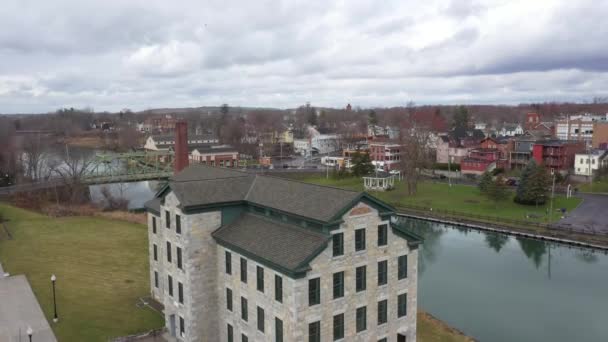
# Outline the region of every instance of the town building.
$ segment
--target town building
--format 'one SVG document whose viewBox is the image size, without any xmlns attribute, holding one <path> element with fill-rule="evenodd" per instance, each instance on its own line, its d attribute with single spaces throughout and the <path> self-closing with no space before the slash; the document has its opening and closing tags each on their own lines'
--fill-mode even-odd
<svg viewBox="0 0 608 342">
<path fill-rule="evenodd" d="M 145 150 L 156 151 L 167 151 L 175 145 L 175 135 L 150 135 L 146 140 L 144 147 Z M 188 145 L 207 144 L 216 144 L 220 141 L 214 135 L 210 134 L 205 134 L 201 135 L 192 135 L 188 137 L 187 143 Z M 174 126 L 173 130 L 176 128 Z"/>
<path fill-rule="evenodd" d="M 163 115 L 161 116 L 155 116 L 146 118 L 141 124 L 138 124 L 138 128 L 139 128 L 141 132 L 155 134 L 165 134 L 174 132 L 175 126 L 177 119 L 176 119 L 170 115 Z"/>
<path fill-rule="evenodd" d="M 532 156 L 537 163 L 544 166 L 552 172 L 556 171 L 562 173 L 566 173 L 574 167 L 574 159 L 576 154 L 585 151 L 585 143 L 581 141 L 548 140 L 546 141 L 538 141 L 533 144 Z"/>
<path fill-rule="evenodd" d="M 594 115 L 586 113 L 588 114 L 574 115 L 570 115 L 562 119 L 556 120 L 556 137 L 561 140 L 580 140 L 585 142 L 586 144 L 591 145 L 594 133 L 594 125 L 597 123 L 604 123 L 608 122 L 608 114 L 604 115 Z"/>
<path fill-rule="evenodd" d="M 575 161 L 574 170 L 576 175 L 587 176 L 592 176 L 601 168 L 608 168 L 608 151 L 606 150 L 593 149 L 587 152 L 579 153 L 575 154 Z"/>
<path fill-rule="evenodd" d="M 592 147 L 596 149 L 600 148 L 604 149 L 608 149 L 608 122 L 595 122 L 593 128 Z"/>
<path fill-rule="evenodd" d="M 189 155 L 189 161 L 192 163 L 198 163 L 211 166 L 228 167 L 239 167 L 239 154 L 238 150 L 231 146 L 227 145 L 221 145 L 215 146 L 207 144 L 200 144 L 196 145 L 188 145 Z"/>
<path fill-rule="evenodd" d="M 497 167 L 501 167 L 500 162 L 500 151 L 496 148 L 477 148 L 469 150 L 469 155 L 460 162 L 461 173 L 464 175 L 468 174 L 479 175 L 487 171 L 491 171 Z"/>
<path fill-rule="evenodd" d="M 528 131 L 521 136 L 511 138 L 511 145 L 508 150 L 508 160 L 507 167 L 510 169 L 523 169 L 532 158 L 533 145 L 537 142 L 551 140 L 551 136 L 548 135 L 541 131 Z"/>
<path fill-rule="evenodd" d="M 370 158 L 377 169 L 389 172 L 388 171 L 399 169 L 399 164 L 401 161 L 402 149 L 402 145 L 394 141 L 388 140 L 371 140 L 368 142 L 369 148 Z"/>
<path fill-rule="evenodd" d="M 365 193 L 315 185 L 279 178 L 193 164 L 175 175 L 153 200 L 147 202 L 151 296 L 164 305 L 165 325 L 173 341 L 416 341 L 418 249 L 421 239 L 396 220 L 394 208 Z"/>
<path fill-rule="evenodd" d="M 440 135 L 436 140 L 436 162 L 439 163 L 447 164 L 448 162 L 458 164 L 465 158 L 467 157 L 469 152 L 474 146 L 470 145 L 467 140 L 464 145 L 459 141 L 452 139 L 448 136 L 444 135 Z"/>
<path fill-rule="evenodd" d="M 524 130 L 521 124 L 517 123 L 503 123 L 502 127 L 498 130 L 497 129 L 497 134 L 501 136 L 510 137 L 519 136 L 523 134 L 524 134 Z"/>
</svg>

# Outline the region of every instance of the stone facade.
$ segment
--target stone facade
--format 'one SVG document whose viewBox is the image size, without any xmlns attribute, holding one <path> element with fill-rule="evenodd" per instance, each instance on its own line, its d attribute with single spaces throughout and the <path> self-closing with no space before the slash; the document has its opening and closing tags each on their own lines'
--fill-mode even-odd
<svg viewBox="0 0 608 342">
<path fill-rule="evenodd" d="M 222 210 L 186 215 L 181 212 L 176 198 L 171 191 L 160 206 L 160 217 L 149 213 L 150 271 L 152 296 L 164 304 L 167 330 L 176 332 L 174 341 L 228 341 L 228 324 L 232 327 L 233 341 L 241 341 L 242 335 L 248 336 L 248 341 L 275 341 L 276 318 L 282 321 L 283 341 L 308 341 L 309 323 L 320 322 L 320 341 L 333 341 L 333 316 L 344 313 L 344 338 L 340 341 L 377 341 L 386 337 L 388 341 L 396 341 L 398 333 L 406 337 L 408 341 L 416 341 L 417 285 L 417 249 L 408 247 L 408 240 L 393 233 L 388 218 L 382 219 L 377 210 L 361 201 L 342 216 L 343 222 L 328 234 L 343 234 L 343 255 L 334 257 L 332 242 L 309 263 L 310 268 L 304 277 L 294 279 L 259 260 L 246 257 L 238 251 L 218 245 L 210 234 L 222 225 Z M 320 278 L 320 303 L 309 307 L 309 279 Z M 337 272 L 344 272 L 344 296 L 333 300 L 333 274 Z M 355 268 L 366 265 L 366 285 L 364 291 L 356 292 Z M 366 330 L 356 332 L 356 309 L 364 306 L 367 308 Z M 387 323 L 377 326 L 377 307 L 380 300 L 387 300 Z M 378 265 L 379 261 L 388 261 L 387 284 L 378 287 Z M 355 251 L 355 229 L 365 229 L 365 250 Z M 407 315 L 397 318 L 397 296 L 407 294 Z M 407 278 L 399 280 L 397 268 L 398 258 L 407 254 Z M 378 246 L 378 226 L 387 225 L 387 246 Z M 282 278 L 282 302 L 275 300 L 275 276 Z M 258 329 L 257 307 L 264 309 L 264 332 Z M 257 287 L 257 270 L 259 266 L 263 271 L 264 286 L 261 292 Z M 241 258 L 247 261 L 247 283 L 241 281 Z M 247 321 L 241 317 L 241 297 L 247 299 Z M 177 246 L 183 250 L 183 270 L 177 267 Z M 184 304 L 178 302 L 178 281 L 184 285 Z M 173 277 L 173 297 L 168 294 L 168 275 Z M 167 262 L 167 241 L 172 245 L 172 262 Z M 176 214 L 181 216 L 181 234 L 176 233 Z M 186 333 L 180 337 L 180 317 L 184 319 Z M 230 275 L 226 270 L 226 253 L 230 253 Z M 230 288 L 232 307 L 229 311 L 226 290 Z M 171 220 L 170 228 L 166 228 L 166 214 L 168 210 Z M 155 287 L 155 272 L 158 273 L 159 287 Z M 152 247 L 157 244 L 157 261 Z M 156 233 L 152 231 L 155 219 Z"/>
</svg>

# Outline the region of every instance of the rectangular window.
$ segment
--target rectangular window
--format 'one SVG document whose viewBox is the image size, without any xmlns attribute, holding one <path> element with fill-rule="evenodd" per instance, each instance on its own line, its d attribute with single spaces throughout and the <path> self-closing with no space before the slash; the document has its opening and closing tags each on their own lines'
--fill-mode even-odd
<svg viewBox="0 0 608 342">
<path fill-rule="evenodd" d="M 344 296 L 344 272 L 338 272 L 333 274 L 333 298 L 335 299 L 340 298 Z"/>
<path fill-rule="evenodd" d="M 230 342 L 234 342 L 233 332 L 233 328 L 232 325 L 228 324 L 227 325 L 227 341 Z"/>
<path fill-rule="evenodd" d="M 309 306 L 320 304 L 320 278 L 316 278 L 314 279 L 310 279 L 309 282 L 308 297 L 309 295 Z"/>
<path fill-rule="evenodd" d="M 225 272 L 230 275 L 231 273 L 232 266 L 231 261 L 231 253 L 227 251 L 225 253 Z"/>
<path fill-rule="evenodd" d="M 258 291 L 263 292 L 264 292 L 264 270 L 262 267 L 258 266 L 257 265 L 256 272 L 256 286 Z"/>
<path fill-rule="evenodd" d="M 407 294 L 405 293 L 398 296 L 398 317 L 401 317 L 406 316 L 407 312 Z"/>
<path fill-rule="evenodd" d="M 241 298 L 241 317 L 244 321 L 248 321 L 248 303 L 246 298 L 242 297 Z"/>
<path fill-rule="evenodd" d="M 382 261 L 378 262 L 378 286 L 386 285 L 387 283 L 387 277 L 388 263 L 385 259 L 385 261 Z"/>
<path fill-rule="evenodd" d="M 240 273 L 241 281 L 245 283 L 247 283 L 247 260 L 243 258 L 241 258 L 240 261 Z"/>
<path fill-rule="evenodd" d="M 185 323 L 184 318 L 180 316 L 179 319 L 180 330 L 180 334 L 182 337 L 185 336 Z"/>
<path fill-rule="evenodd" d="M 157 226 L 156 217 L 152 217 L 152 223 L 153 233 L 156 234 L 157 232 Z"/>
<path fill-rule="evenodd" d="M 278 342 L 283 342 L 283 322 L 279 318 L 275 318 L 275 341 Z"/>
<path fill-rule="evenodd" d="M 383 300 L 378 302 L 378 315 L 377 319 L 378 325 L 381 325 L 387 323 L 388 319 L 387 318 L 387 300 Z"/>
<path fill-rule="evenodd" d="M 248 337 L 246 335 L 242 334 L 241 337 L 241 342 L 248 342 Z"/>
<path fill-rule="evenodd" d="M 176 248 L 177 260 L 177 265 L 178 269 L 179 269 L 183 270 L 182 261 L 182 249 L 179 247 Z"/>
<path fill-rule="evenodd" d="M 365 306 L 356 309 L 356 333 L 361 332 L 366 330 L 366 308 Z"/>
<path fill-rule="evenodd" d="M 260 332 L 264 332 L 265 330 L 265 325 L 264 310 L 258 306 L 257 309 L 257 327 Z"/>
<path fill-rule="evenodd" d="M 171 243 L 167 241 L 166 244 L 166 248 L 167 262 L 171 263 L 172 262 L 171 247 Z"/>
<path fill-rule="evenodd" d="M 232 291 L 231 289 L 227 288 L 226 291 L 226 300 L 227 310 L 231 311 L 233 310 L 233 306 Z"/>
<path fill-rule="evenodd" d="M 158 253 L 157 249 L 158 249 L 156 244 L 153 244 L 153 255 L 154 261 L 157 261 L 158 259 Z"/>
<path fill-rule="evenodd" d="M 159 286 L 158 272 L 156 271 L 154 271 L 154 283 L 156 288 L 160 287 Z"/>
<path fill-rule="evenodd" d="M 183 284 L 180 282 L 178 282 L 178 300 L 181 305 L 182 303 L 183 305 L 184 301 Z"/>
<path fill-rule="evenodd" d="M 385 224 L 378 226 L 378 246 L 386 246 L 387 244 L 388 232 L 387 225 Z"/>
<path fill-rule="evenodd" d="M 366 266 L 361 266 L 356 268 L 356 292 L 364 291 L 366 288 Z"/>
<path fill-rule="evenodd" d="M 343 233 L 337 233 L 332 236 L 332 242 L 333 256 L 340 256 L 344 254 L 343 241 Z"/>
<path fill-rule="evenodd" d="M 309 324 L 309 338 L 309 342 L 320 342 L 321 340 L 321 329 L 320 322 L 318 321 Z"/>
<path fill-rule="evenodd" d="M 407 278 L 407 255 L 403 255 L 398 257 L 398 278 L 399 280 Z"/>
<path fill-rule="evenodd" d="M 177 215 L 175 216 L 176 222 L 176 232 L 177 234 L 181 234 L 181 219 L 180 215 L 175 214 Z"/>
<path fill-rule="evenodd" d="M 170 212 L 167 210 L 165 210 L 165 218 L 166 228 L 169 229 L 170 229 L 171 223 Z"/>
<path fill-rule="evenodd" d="M 358 251 L 365 250 L 365 229 L 359 229 L 355 230 L 355 251 Z"/>
<path fill-rule="evenodd" d="M 168 276 L 168 288 L 169 294 L 172 298 L 173 294 L 173 283 L 172 278 L 169 274 Z"/>
<path fill-rule="evenodd" d="M 282 303 L 283 299 L 282 282 L 282 277 L 278 275 L 275 275 L 275 300 Z"/>
<path fill-rule="evenodd" d="M 338 340 L 344 338 L 344 314 L 338 314 L 333 317 L 333 341 Z"/>
</svg>

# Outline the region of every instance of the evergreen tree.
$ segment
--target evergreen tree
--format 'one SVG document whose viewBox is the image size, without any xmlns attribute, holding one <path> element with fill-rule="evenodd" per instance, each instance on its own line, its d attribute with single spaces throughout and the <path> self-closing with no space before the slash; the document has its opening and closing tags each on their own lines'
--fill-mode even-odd
<svg viewBox="0 0 608 342">
<path fill-rule="evenodd" d="M 371 125 L 376 125 L 378 124 L 378 120 L 376 112 L 374 110 L 370 110 L 369 114 L 368 115 L 368 123 Z"/>
<path fill-rule="evenodd" d="M 483 173 L 479 181 L 478 186 L 479 189 L 482 194 L 485 194 L 488 187 L 492 181 L 492 176 L 490 172 L 487 171 Z"/>
<path fill-rule="evenodd" d="M 497 205 L 499 201 L 502 201 L 508 198 L 509 194 L 509 191 L 506 185 L 503 177 L 500 174 L 495 180 L 490 182 L 485 192 L 487 197 L 491 200 Z"/>
<path fill-rule="evenodd" d="M 454 114 L 453 119 L 452 128 L 460 128 L 466 130 L 468 129 L 469 123 L 469 115 L 468 111 L 466 107 L 461 105 L 456 110 Z"/>
<path fill-rule="evenodd" d="M 514 200 L 517 203 L 529 205 L 533 205 L 544 204 L 547 198 L 547 194 L 549 185 L 549 178 L 544 167 L 540 166 L 533 160 L 531 160 L 522 171 Z"/>
<path fill-rule="evenodd" d="M 359 177 L 365 176 L 371 174 L 374 170 L 374 166 L 368 153 L 361 153 L 357 151 L 353 154 L 352 161 L 353 166 L 352 167 L 352 172 L 354 176 Z"/>
</svg>

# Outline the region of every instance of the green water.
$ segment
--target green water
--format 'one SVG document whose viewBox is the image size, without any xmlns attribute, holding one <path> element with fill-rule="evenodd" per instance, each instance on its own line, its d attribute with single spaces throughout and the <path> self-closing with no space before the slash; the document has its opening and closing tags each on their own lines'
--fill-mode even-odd
<svg viewBox="0 0 608 342">
<path fill-rule="evenodd" d="M 481 341 L 515 342 L 535 341 L 554 341 L 599 342 L 608 341 L 608 256 L 604 252 L 572 248 L 568 246 L 477 231 L 423 221 L 409 220 L 409 224 L 418 233 L 425 237 L 425 244 L 419 255 L 419 306 L 452 326 Z"/>
</svg>

